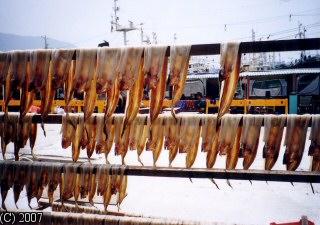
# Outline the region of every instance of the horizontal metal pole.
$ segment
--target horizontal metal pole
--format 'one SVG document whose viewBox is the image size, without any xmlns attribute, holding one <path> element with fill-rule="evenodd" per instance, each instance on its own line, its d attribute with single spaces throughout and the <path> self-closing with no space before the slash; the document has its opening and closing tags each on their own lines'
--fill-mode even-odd
<svg viewBox="0 0 320 225">
<path fill-rule="evenodd" d="M 62 116 L 64 115 L 58 114 L 49 114 L 43 121 L 40 114 L 35 114 L 32 119 L 32 122 L 35 123 L 42 123 L 42 121 L 46 124 L 61 124 L 62 122 Z M 308 126 L 311 127 L 312 122 L 310 118 Z M 3 122 L 3 117 L 4 116 L 0 117 L 0 122 Z M 239 125 L 242 126 L 243 120 L 242 122 L 242 118 Z M 147 116 L 150 114 L 140 114 L 143 115 Z M 199 114 L 200 116 L 203 115 L 209 115 L 207 114 Z M 262 121 L 262 126 L 264 126 L 264 121 Z M 251 114 L 254 115 L 263 115 L 261 114 Z M 285 120 L 285 125 L 283 126 L 286 126 L 286 122 Z M 243 115 L 247 115 L 249 114 L 245 114 Z M 201 122 L 200 120 L 200 124 L 201 126 Z M 176 114 L 179 115 L 179 113 Z M 120 114 L 123 115 L 125 114 Z M 236 115 L 238 114 L 233 114 Z M 72 114 L 71 112 L 70 114 Z M 102 112 L 101 114 L 103 114 Z"/>
<path fill-rule="evenodd" d="M 262 41 L 248 42 L 241 42 L 239 51 L 242 53 L 250 53 L 269 52 L 288 51 L 311 50 L 315 50 L 320 48 L 320 38 L 311 38 L 309 39 L 303 39 L 281 40 Z M 200 44 L 198 45 L 192 45 L 190 55 L 215 55 L 220 54 L 220 44 Z M 166 54 L 169 55 L 169 49 Z"/>
<path fill-rule="evenodd" d="M 270 171 L 262 170 L 231 170 L 217 169 L 195 168 L 167 167 L 138 166 L 116 165 L 110 165 L 92 164 L 84 165 L 81 163 L 68 163 L 46 162 L 31 162 L 33 163 L 22 161 L 1 161 L 0 166 L 4 164 L 15 166 L 33 165 L 35 167 L 47 168 L 58 167 L 62 172 L 65 165 L 93 169 L 94 174 L 96 171 L 95 167 L 101 167 L 106 170 L 108 170 L 110 174 L 122 174 L 132 176 L 141 176 L 164 177 L 196 178 L 230 179 L 237 180 L 248 180 L 267 181 L 290 182 L 315 183 L 320 183 L 320 172 L 298 171 L 286 171 L 274 170 Z"/>
<path fill-rule="evenodd" d="M 241 42 L 239 49 L 240 53 L 248 53 L 271 52 L 292 51 L 311 50 L 315 50 L 320 49 L 320 38 L 308 38 L 306 39 L 300 39 L 278 40 L 263 41 L 245 42 Z M 216 55 L 220 54 L 220 43 L 213 43 L 211 44 L 196 44 L 191 46 L 190 55 Z M 166 56 L 170 56 L 170 45 L 166 52 Z M 77 58 L 76 57 L 74 52 L 74 54 L 73 59 Z"/>
</svg>

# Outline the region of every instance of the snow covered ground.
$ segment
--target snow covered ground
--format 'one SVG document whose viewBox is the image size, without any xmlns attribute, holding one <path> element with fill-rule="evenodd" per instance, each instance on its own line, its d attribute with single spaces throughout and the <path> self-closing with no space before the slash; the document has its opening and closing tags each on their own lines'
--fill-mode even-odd
<svg viewBox="0 0 320 225">
<path fill-rule="evenodd" d="M 302 215 L 306 215 L 309 219 L 317 224 L 320 224 L 320 184 L 314 184 L 315 194 L 313 194 L 309 184 L 297 183 L 293 186 L 289 183 L 252 181 L 251 185 L 249 181 L 242 181 L 230 180 L 232 187 L 228 186 L 225 180 L 216 180 L 220 190 L 215 187 L 212 182 L 207 179 L 192 179 L 192 184 L 189 179 L 182 178 L 140 177 L 130 176 L 128 186 L 128 195 L 121 206 L 121 211 L 128 213 L 142 214 L 148 216 L 175 218 L 190 220 L 209 221 L 243 224 L 268 224 L 272 222 L 281 222 L 298 221 Z M 60 125 L 45 125 L 48 135 L 45 139 L 39 125 L 38 135 L 35 148 L 38 155 L 59 155 L 71 158 L 71 150 L 62 150 L 61 145 Z M 262 140 L 263 130 L 262 130 L 257 158 L 251 168 L 258 169 L 263 169 L 262 149 L 263 145 Z M 310 158 L 306 153 L 311 141 L 307 141 L 305 154 L 298 170 L 309 170 Z M 130 151 L 126 158 L 127 165 L 139 165 L 135 151 Z M 168 166 L 168 151 L 162 151 L 157 166 Z M 205 167 L 205 153 L 199 152 L 194 167 Z M 143 152 L 142 159 L 145 165 L 152 165 L 152 152 Z M 185 160 L 185 154 L 178 154 L 173 166 L 184 166 Z M 225 164 L 225 157 L 219 157 L 214 167 L 223 168 Z M 121 163 L 120 157 L 110 153 L 109 161 L 113 163 Z M 275 169 L 284 169 L 282 162 L 283 146 Z M 13 196 L 10 192 L 6 201 L 11 209 Z M 103 163 L 105 162 L 103 154 L 92 156 Z M 13 145 L 9 144 L 7 158 L 13 153 Z M 30 148 L 22 149 L 20 153 L 30 153 Z M 23 203 L 19 200 L 19 207 L 26 207 Z M 238 168 L 242 168 L 241 158 L 238 163 Z M 87 157 L 83 150 L 80 157 Z M 309 138 L 309 130 L 306 138 Z"/>
</svg>

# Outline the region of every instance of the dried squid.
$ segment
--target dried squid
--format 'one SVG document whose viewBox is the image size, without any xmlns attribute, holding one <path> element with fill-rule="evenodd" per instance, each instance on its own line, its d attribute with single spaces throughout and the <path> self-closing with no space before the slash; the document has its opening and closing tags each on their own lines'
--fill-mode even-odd
<svg viewBox="0 0 320 225">
<path fill-rule="evenodd" d="M 125 111 L 125 116 L 123 124 L 122 135 L 123 135 L 126 130 L 128 126 L 130 126 L 133 121 L 136 117 L 139 111 L 140 105 L 143 97 L 144 85 L 144 74 L 142 70 L 142 63 L 140 63 L 137 79 L 132 87 L 129 91 L 128 94 L 127 105 Z"/>
<path fill-rule="evenodd" d="M 312 161 L 311 170 L 314 171 L 320 171 L 320 115 L 312 115 L 312 125 L 310 137 L 311 143 L 309 147 L 309 151 L 308 155 L 312 156 Z"/>
<path fill-rule="evenodd" d="M 189 118 L 190 122 L 189 126 L 191 127 L 191 133 L 188 135 L 191 135 L 186 137 L 183 139 L 179 141 L 183 142 L 187 142 L 186 147 L 186 153 L 187 151 L 186 160 L 186 167 L 189 168 L 192 166 L 195 160 L 197 155 L 200 138 L 201 130 L 200 121 L 200 117 L 198 116 L 192 116 L 190 117 Z"/>
<path fill-rule="evenodd" d="M 72 145 L 72 141 L 74 138 L 75 133 L 77 124 L 78 116 L 77 114 L 70 114 L 68 117 L 65 113 L 62 117 L 62 125 L 61 129 L 62 137 L 62 143 L 61 141 L 62 148 L 66 149 L 67 148 Z"/>
<path fill-rule="evenodd" d="M 240 121 L 242 117 L 241 115 L 233 115 L 227 114 L 222 117 L 221 124 L 221 129 L 219 135 L 218 144 L 218 148 L 221 155 L 227 154 L 226 167 L 226 169 L 234 169 L 236 166 L 238 159 L 240 151 L 240 140 L 242 128 L 239 125 Z"/>
<path fill-rule="evenodd" d="M 0 178 L 1 180 L 0 185 L 1 189 L 1 193 L 2 205 L 1 204 L 2 209 L 6 209 L 6 207 L 4 203 L 6 199 L 9 189 L 13 186 L 14 182 L 15 171 L 13 165 L 3 163 L 1 166 L 2 167 L 0 173 L 1 177 Z"/>
<path fill-rule="evenodd" d="M 114 119 L 114 131 L 115 153 L 117 155 L 121 155 L 122 160 L 122 164 L 126 164 L 125 163 L 124 159 L 126 155 L 129 148 L 129 142 L 130 130 L 131 126 L 128 127 L 125 131 L 123 135 L 121 135 L 123 121 L 123 117 L 117 116 L 115 116 Z"/>
<path fill-rule="evenodd" d="M 244 115 L 243 118 L 243 128 L 242 126 L 243 131 L 241 135 L 241 141 L 240 139 L 241 144 L 240 148 L 241 150 L 241 154 L 244 159 L 243 162 L 243 167 L 244 169 L 248 169 L 251 165 L 256 157 L 259 141 L 261 127 L 263 120 L 263 116 L 255 115 Z"/>
<path fill-rule="evenodd" d="M 310 118 L 310 115 L 288 115 L 287 118 L 287 126 L 285 142 L 286 149 L 285 152 L 283 159 L 283 163 L 286 164 L 287 170 L 292 171 L 296 170 L 300 164 L 303 154 L 305 145 L 306 135 Z"/>
<path fill-rule="evenodd" d="M 165 125 L 165 133 L 166 145 L 169 151 L 169 166 L 171 166 L 173 161 L 175 158 L 178 152 L 180 140 L 180 136 L 179 132 L 180 128 L 181 118 L 177 116 L 177 119 L 173 118 L 174 117 L 166 118 Z"/>
<path fill-rule="evenodd" d="M 100 94 L 105 92 L 112 87 L 116 79 L 117 75 L 116 69 L 118 68 L 118 62 L 119 64 L 121 50 L 118 48 L 112 48 L 106 47 L 104 48 L 98 48 L 97 53 L 97 84 L 96 89 L 98 94 L 99 93 Z"/>
<path fill-rule="evenodd" d="M 8 106 L 10 101 L 12 97 L 13 92 L 21 89 L 22 88 L 26 77 L 29 52 L 27 51 L 14 51 L 12 52 L 11 53 L 11 62 L 10 62 L 5 81 L 5 93 L 4 108 L 4 112 L 7 113 L 8 111 Z"/>
<path fill-rule="evenodd" d="M 141 133 L 136 133 L 136 136 L 139 136 L 139 138 L 136 138 L 137 148 L 138 160 L 143 166 L 143 164 L 140 157 L 144 149 L 145 149 L 147 140 L 149 136 L 150 128 L 150 121 L 148 117 L 145 117 L 142 125 L 140 122 L 142 121 L 140 119 L 139 126 L 139 132 Z M 142 128 L 142 132 L 141 130 Z"/>
<path fill-rule="evenodd" d="M 190 44 L 187 46 L 171 46 L 170 49 L 170 85 L 172 85 L 173 89 L 173 94 L 171 106 L 172 108 L 171 112 L 175 118 L 174 107 L 180 99 L 183 93 L 187 77 L 190 56 L 189 56 L 191 48 Z"/>
<path fill-rule="evenodd" d="M 151 131 L 152 135 L 150 135 L 147 145 L 152 152 L 153 154 L 153 165 L 156 166 L 156 163 L 160 155 L 161 151 L 163 147 L 164 137 L 164 116 L 160 116 L 162 117 L 157 117 L 151 127 Z"/>
<path fill-rule="evenodd" d="M 11 58 L 11 53 L 9 52 L 0 52 L 0 84 L 1 86 L 5 84 L 5 82 L 9 67 Z"/>
<path fill-rule="evenodd" d="M 19 199 L 20 195 L 21 192 L 26 184 L 27 184 L 28 180 L 28 175 L 29 166 L 27 165 L 20 165 L 15 167 L 15 171 L 13 187 L 14 198 L 15 204 L 16 204 Z"/>
<path fill-rule="evenodd" d="M 47 194 L 49 201 L 50 204 L 52 204 L 54 199 L 53 198 L 54 192 L 57 188 L 60 183 L 61 186 L 61 168 L 57 166 L 53 166 L 48 172 L 48 185 Z"/>
<path fill-rule="evenodd" d="M 207 152 L 212 148 L 213 141 L 216 134 L 217 118 L 217 116 L 216 115 L 208 114 L 204 114 L 202 117 L 201 121 L 202 127 L 201 133 L 202 143 L 202 151 Z"/>
<path fill-rule="evenodd" d="M 84 128 L 84 118 L 82 114 L 78 115 L 78 118 L 75 130 L 75 133 L 72 139 L 72 158 L 75 163 L 78 159 L 80 154 L 81 142 L 82 137 Z"/>
<path fill-rule="evenodd" d="M 229 112 L 229 109 L 233 99 L 238 84 L 240 68 L 241 55 L 239 51 L 239 43 L 227 43 L 225 44 L 221 44 L 220 55 L 221 53 L 220 60 L 221 69 L 220 71 L 219 78 L 221 85 L 220 104 L 218 114 L 218 119 L 220 119 L 224 114 Z"/>
<path fill-rule="evenodd" d="M 264 118 L 264 125 L 265 129 L 264 134 L 264 139 L 265 145 L 263 149 L 263 158 L 265 158 L 265 169 L 267 170 L 271 170 L 278 158 L 280 149 L 283 131 L 286 119 L 286 117 L 281 115 L 266 115 Z"/>
</svg>

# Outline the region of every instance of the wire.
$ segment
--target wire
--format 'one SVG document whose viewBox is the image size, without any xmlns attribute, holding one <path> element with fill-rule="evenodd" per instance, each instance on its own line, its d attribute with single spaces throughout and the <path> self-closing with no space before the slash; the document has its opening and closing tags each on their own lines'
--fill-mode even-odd
<svg viewBox="0 0 320 225">
<path fill-rule="evenodd" d="M 289 33 L 296 32 L 300 29 L 297 27 L 296 28 L 292 28 L 278 31 L 272 33 L 264 34 L 257 36 L 256 35 L 256 39 L 263 39 L 265 37 L 266 39 L 270 39 L 270 37 L 278 36 L 279 35 Z M 317 22 L 309 24 L 306 25 L 305 28 L 310 28 L 320 26 L 320 21 L 318 22 Z M 244 37 L 235 38 L 233 39 L 239 40 L 248 39 L 246 38 L 250 38 L 253 36 L 248 36 Z"/>
</svg>

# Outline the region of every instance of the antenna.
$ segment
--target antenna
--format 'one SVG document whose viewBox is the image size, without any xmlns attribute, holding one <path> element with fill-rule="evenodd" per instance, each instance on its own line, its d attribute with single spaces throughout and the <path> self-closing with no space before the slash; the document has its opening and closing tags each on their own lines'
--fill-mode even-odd
<svg viewBox="0 0 320 225">
<path fill-rule="evenodd" d="M 149 36 L 145 35 L 147 36 L 144 35 L 143 27 L 143 23 L 140 23 L 140 32 L 141 44 L 145 43 L 147 44 L 151 44 L 151 42 Z"/>
<path fill-rule="evenodd" d="M 252 42 L 256 41 L 255 40 L 255 33 L 254 29 L 251 30 Z M 256 62 L 255 57 L 255 53 L 252 53 L 252 63 L 254 66 Z"/>
<path fill-rule="evenodd" d="M 124 45 L 127 45 L 128 40 L 127 39 L 127 32 L 134 30 L 138 30 L 137 29 L 134 25 L 132 21 L 127 21 L 129 22 L 129 26 L 126 27 L 121 25 L 120 26 L 119 19 L 117 12 L 121 11 L 120 10 L 120 7 L 117 6 L 117 1 L 119 0 L 114 0 L 114 6 L 113 8 L 114 14 L 115 15 L 111 16 L 111 31 L 112 33 L 115 29 L 116 32 L 122 32 L 123 34 Z"/>
<path fill-rule="evenodd" d="M 298 34 L 295 36 L 297 36 L 301 39 L 305 39 L 305 37 L 306 27 L 302 25 L 302 24 L 299 20 L 298 23 Z M 306 54 L 305 55 L 305 51 L 301 51 L 301 60 L 303 60 L 304 59 Z"/>
<path fill-rule="evenodd" d="M 40 37 L 43 38 L 44 42 L 44 49 L 48 49 L 48 39 L 46 35 Z"/>
<path fill-rule="evenodd" d="M 157 38 L 157 34 L 154 32 L 152 32 L 153 43 L 156 44 L 158 43 Z"/>
</svg>

